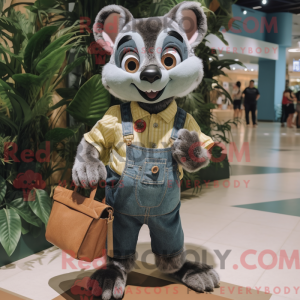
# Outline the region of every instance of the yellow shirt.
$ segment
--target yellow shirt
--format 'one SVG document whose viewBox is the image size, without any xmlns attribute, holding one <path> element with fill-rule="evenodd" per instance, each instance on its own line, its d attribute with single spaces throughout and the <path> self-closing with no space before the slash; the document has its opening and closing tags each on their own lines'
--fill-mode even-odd
<svg viewBox="0 0 300 300">
<path fill-rule="evenodd" d="M 85 140 L 97 148 L 100 154 L 101 159 L 105 165 L 107 164 L 117 173 L 121 175 L 125 167 L 126 153 L 126 145 L 123 140 L 120 104 L 109 108 L 103 118 L 97 122 L 90 132 L 84 134 Z M 144 120 L 146 123 L 146 129 L 140 133 L 134 131 L 134 137 L 131 144 L 148 148 L 166 148 L 171 146 L 170 139 L 175 117 L 177 110 L 177 105 L 174 99 L 167 108 L 157 114 L 151 114 L 141 108 L 137 102 L 131 102 L 130 106 L 133 120 L 134 122 L 140 119 Z M 184 128 L 190 131 L 196 131 L 198 134 L 203 147 L 207 149 L 211 148 L 214 143 L 211 138 L 202 133 L 197 123 L 191 115 L 187 113 Z M 179 165 L 180 179 L 183 177 L 182 167 Z"/>
</svg>

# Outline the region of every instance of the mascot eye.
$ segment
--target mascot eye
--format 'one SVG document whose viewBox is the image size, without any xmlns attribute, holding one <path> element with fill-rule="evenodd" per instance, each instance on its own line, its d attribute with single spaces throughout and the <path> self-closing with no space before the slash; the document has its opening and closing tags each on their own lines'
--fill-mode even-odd
<svg viewBox="0 0 300 300">
<path fill-rule="evenodd" d="M 137 72 L 137 71 L 139 68 L 139 57 L 136 52 L 131 51 L 129 52 L 128 52 L 123 56 L 121 65 L 122 69 L 126 71 L 126 72 L 133 73 Z"/>
<path fill-rule="evenodd" d="M 172 48 L 164 50 L 164 51 L 162 55 L 161 62 L 164 67 L 168 70 L 172 69 L 180 63 L 181 63 L 181 58 L 179 54 L 176 50 L 177 49 L 170 49 Z"/>
</svg>

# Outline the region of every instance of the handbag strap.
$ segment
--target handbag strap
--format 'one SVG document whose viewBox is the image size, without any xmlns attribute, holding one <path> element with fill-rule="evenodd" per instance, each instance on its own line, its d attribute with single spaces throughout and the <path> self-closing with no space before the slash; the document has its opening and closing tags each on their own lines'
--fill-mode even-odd
<svg viewBox="0 0 300 300">
<path fill-rule="evenodd" d="M 89 199 L 90 198 L 94 200 L 97 190 L 97 187 L 93 188 L 91 192 L 90 193 Z M 78 188 L 81 188 L 77 186 L 76 187 L 75 185 L 74 192 L 77 192 Z"/>
<path fill-rule="evenodd" d="M 97 191 L 97 187 L 95 187 L 91 192 L 89 198 L 90 198 L 94 200 L 95 198 L 95 196 Z"/>
<path fill-rule="evenodd" d="M 86 207 L 90 207 L 90 206 L 92 203 L 94 199 L 95 201 L 95 196 L 97 191 L 97 187 L 95 187 L 95 189 L 94 187 L 90 193 L 89 199 L 91 199 L 91 200 L 88 206 Z M 74 191 L 75 192 L 77 192 L 78 188 L 81 188 L 77 186 L 75 186 Z"/>
</svg>

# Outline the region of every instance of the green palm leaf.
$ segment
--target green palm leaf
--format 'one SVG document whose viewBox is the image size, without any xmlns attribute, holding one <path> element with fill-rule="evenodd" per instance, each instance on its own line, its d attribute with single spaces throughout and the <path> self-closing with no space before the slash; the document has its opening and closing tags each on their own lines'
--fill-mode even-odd
<svg viewBox="0 0 300 300">
<path fill-rule="evenodd" d="M 27 222 L 35 226 L 40 227 L 42 224 L 41 220 L 34 214 L 30 207 L 29 202 L 23 200 L 25 199 L 22 198 L 18 198 L 9 203 L 9 207 L 13 209 L 15 211 Z"/>
<path fill-rule="evenodd" d="M 45 138 L 46 141 L 52 141 L 59 142 L 67 138 L 69 138 L 73 136 L 76 132 L 77 131 L 67 128 L 54 128 L 46 133 Z"/>
<path fill-rule="evenodd" d="M 20 217 L 14 210 L 10 209 L 4 209 L 0 210 L 0 241 L 8 256 L 11 256 L 15 249 L 17 245 L 21 235 L 21 221 Z"/>
<path fill-rule="evenodd" d="M 44 44 L 47 40 L 50 40 L 50 38 L 58 28 L 59 27 L 53 26 L 48 26 L 43 28 L 33 35 L 30 39 L 26 47 L 24 55 L 24 60 L 26 68 L 27 73 L 31 70 L 33 61 L 38 55 L 41 51 Z"/>
<path fill-rule="evenodd" d="M 29 200 L 29 205 L 36 216 L 37 216 L 41 219 L 44 224 L 47 224 L 50 215 L 51 209 L 52 204 L 51 199 L 46 191 L 38 189 L 35 189 L 30 192 L 28 200 Z"/>
<path fill-rule="evenodd" d="M 108 91 L 103 87 L 101 77 L 98 73 L 91 78 L 80 88 L 75 97 L 72 101 L 68 107 L 67 111 L 77 120 L 92 126 L 99 120 L 101 119 L 109 107 L 110 103 L 110 95 Z"/>
<path fill-rule="evenodd" d="M 50 54 L 57 49 L 61 47 L 66 43 L 67 43 L 70 38 L 75 34 L 73 33 L 68 33 L 70 34 L 66 34 L 58 38 L 52 42 L 44 49 L 39 58 L 40 59 L 42 59 Z"/>
<path fill-rule="evenodd" d="M 32 117 L 33 119 L 38 116 L 44 115 L 48 112 L 50 105 L 52 105 L 53 100 L 52 97 L 52 93 L 47 93 L 42 96 L 35 105 L 33 109 L 32 110 Z"/>
<path fill-rule="evenodd" d="M 66 53 L 72 46 L 73 45 L 68 45 L 63 47 L 62 47 L 55 50 L 45 57 L 39 61 L 39 62 L 36 67 L 36 70 L 40 73 L 49 73 L 53 74 L 58 71 L 61 67 L 65 59 Z"/>
</svg>

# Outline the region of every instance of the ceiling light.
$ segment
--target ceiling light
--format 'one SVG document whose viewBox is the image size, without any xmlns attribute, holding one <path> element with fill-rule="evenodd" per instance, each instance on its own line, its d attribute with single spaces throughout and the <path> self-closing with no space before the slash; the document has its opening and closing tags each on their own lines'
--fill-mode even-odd
<svg viewBox="0 0 300 300">
<path fill-rule="evenodd" d="M 262 4 L 264 5 L 267 4 L 267 0 L 262 0 Z"/>
<path fill-rule="evenodd" d="M 235 59 L 235 61 L 239 61 L 239 59 Z"/>
<path fill-rule="evenodd" d="M 244 16 L 245 15 L 247 14 L 247 10 L 244 9 L 243 12 Z"/>
<path fill-rule="evenodd" d="M 300 52 L 300 48 L 296 48 L 292 49 L 287 50 L 290 52 Z"/>
<path fill-rule="evenodd" d="M 251 69 L 251 71 L 254 71 L 254 69 Z"/>
<path fill-rule="evenodd" d="M 263 7 L 261 6 L 257 6 L 253 7 L 253 9 L 261 9 Z"/>
<path fill-rule="evenodd" d="M 219 57 L 223 57 L 224 55 L 223 54 L 219 54 Z"/>
<path fill-rule="evenodd" d="M 243 70 L 247 71 L 249 69 L 246 68 Z"/>
</svg>

